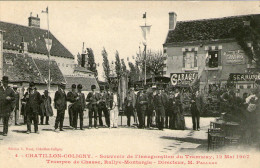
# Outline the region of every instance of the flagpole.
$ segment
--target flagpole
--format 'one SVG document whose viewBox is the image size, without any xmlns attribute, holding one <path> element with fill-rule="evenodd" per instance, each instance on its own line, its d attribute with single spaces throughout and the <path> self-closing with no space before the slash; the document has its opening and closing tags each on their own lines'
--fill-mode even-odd
<svg viewBox="0 0 260 168">
<path fill-rule="evenodd" d="M 144 79 L 144 85 L 146 85 L 146 50 L 147 44 L 144 45 L 145 49 L 144 51 L 145 57 L 145 67 L 144 72 L 145 70 L 144 74 L 145 72 Z"/>
<path fill-rule="evenodd" d="M 48 91 L 50 91 L 50 79 L 51 81 L 50 72 L 50 50 L 49 46 L 50 48 L 50 44 L 48 44 L 48 62 L 49 66 L 48 73 Z M 49 11 L 47 6 L 47 19 L 48 33 L 48 43 L 50 42 L 49 39 Z"/>
</svg>

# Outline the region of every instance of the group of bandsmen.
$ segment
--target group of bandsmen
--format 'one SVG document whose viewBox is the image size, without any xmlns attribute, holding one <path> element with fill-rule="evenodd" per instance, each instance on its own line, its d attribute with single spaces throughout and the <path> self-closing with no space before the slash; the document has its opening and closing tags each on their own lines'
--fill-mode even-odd
<svg viewBox="0 0 260 168">
<path fill-rule="evenodd" d="M 65 111 L 68 110 L 69 118 L 69 127 L 76 131 L 79 120 L 80 130 L 84 130 L 84 112 L 87 107 L 88 109 L 89 113 L 89 128 L 110 127 L 108 128 L 118 127 L 119 103 L 119 98 L 116 86 L 111 92 L 108 87 L 100 86 L 100 92 L 96 92 L 96 86 L 92 84 L 91 89 L 87 96 L 84 95 L 81 84 L 71 86 L 71 90 L 67 93 L 65 92 L 66 84 L 62 83 L 58 85 L 58 89 L 55 93 L 54 100 L 54 107 L 57 111 L 57 114 L 54 127 L 54 132 L 64 131 L 63 126 Z M 140 89 L 137 93 L 131 86 L 125 97 L 122 110 L 127 117 L 127 126 L 131 127 L 131 118 L 134 117 L 134 122 L 133 126 L 137 126 L 141 129 L 147 127 L 156 127 L 160 130 L 167 128 L 185 130 L 185 122 L 184 118 L 180 91 L 177 89 L 165 92 L 163 87 L 153 86 L 145 89 Z M 48 90 L 45 90 L 43 96 L 38 92 L 34 82 L 30 82 L 29 86 L 22 99 L 22 114 L 24 117 L 24 121 L 27 125 L 27 134 L 31 134 L 31 125 L 33 122 L 35 133 L 39 133 L 38 124 L 43 125 L 43 121 L 45 116 L 45 124 L 49 126 L 49 117 L 53 116 L 52 103 Z M 2 85 L 0 89 L 0 112 L 3 122 L 4 128 L 3 135 L 6 136 L 8 131 L 8 122 L 11 113 L 15 107 L 17 111 L 19 99 L 17 96 L 16 87 L 12 88 L 8 86 L 8 76 L 3 76 Z M 191 104 L 191 109 L 193 125 L 193 130 L 200 130 L 199 122 L 201 97 L 197 94 L 193 93 Z M 102 116 L 105 116 L 105 124 L 103 123 Z M 18 124 L 16 118 L 14 124 Z"/>
<path fill-rule="evenodd" d="M 142 129 L 143 128 L 157 127 L 160 131 L 166 128 L 181 130 L 185 130 L 185 122 L 183 114 L 183 110 L 180 90 L 177 88 L 173 90 L 168 90 L 166 91 L 163 87 L 159 86 L 153 86 L 145 89 L 140 89 L 135 95 L 134 88 L 135 87 L 131 87 L 125 99 L 125 111 L 127 118 L 127 125 L 130 126 L 131 120 L 131 116 L 134 116 L 135 122 L 136 124 L 138 121 L 138 127 Z M 200 124 L 199 126 L 200 117 L 200 113 L 202 101 L 201 97 L 198 92 L 193 92 L 191 100 L 191 109 L 193 125 L 193 130 L 200 130 Z"/>
</svg>

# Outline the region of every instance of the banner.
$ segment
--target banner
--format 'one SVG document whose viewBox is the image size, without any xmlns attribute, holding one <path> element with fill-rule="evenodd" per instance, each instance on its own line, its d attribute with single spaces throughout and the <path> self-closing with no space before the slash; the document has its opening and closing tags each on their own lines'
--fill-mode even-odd
<svg viewBox="0 0 260 168">
<path fill-rule="evenodd" d="M 240 50 L 235 50 L 237 51 L 230 51 L 224 52 L 224 56 L 226 57 L 226 63 L 229 64 L 243 64 L 245 63 L 244 52 Z"/>
<path fill-rule="evenodd" d="M 232 81 L 255 81 L 260 80 L 260 74 L 254 74 L 238 73 L 231 73 L 229 76 Z"/>
<path fill-rule="evenodd" d="M 171 83 L 173 86 L 182 85 L 189 85 L 197 78 L 198 74 L 199 73 L 171 73 L 171 75 L 170 79 Z"/>
<path fill-rule="evenodd" d="M 143 41 L 144 45 L 147 45 L 147 42 L 149 37 L 151 26 L 141 26 L 143 38 Z"/>
<path fill-rule="evenodd" d="M 47 50 L 48 50 L 49 53 L 52 46 L 52 39 L 47 39 L 46 37 L 45 41 Z"/>
</svg>

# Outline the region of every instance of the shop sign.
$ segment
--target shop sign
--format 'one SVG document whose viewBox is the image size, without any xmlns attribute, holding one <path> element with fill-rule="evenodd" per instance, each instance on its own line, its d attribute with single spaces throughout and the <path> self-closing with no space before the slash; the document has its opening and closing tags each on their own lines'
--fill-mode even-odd
<svg viewBox="0 0 260 168">
<path fill-rule="evenodd" d="M 198 74 L 199 73 L 171 73 L 171 79 L 170 77 L 171 83 L 173 86 L 180 85 L 189 85 L 193 82 L 191 81 L 194 81 Z"/>
<path fill-rule="evenodd" d="M 244 56 L 244 52 L 240 50 L 237 50 L 233 51 L 228 51 L 224 52 L 224 56 L 226 57 L 226 63 L 229 64 L 242 64 L 246 61 L 243 60 L 245 60 Z"/>
<path fill-rule="evenodd" d="M 230 79 L 233 81 L 255 81 L 260 80 L 260 74 L 253 74 L 237 73 L 231 73 L 230 75 Z"/>
</svg>

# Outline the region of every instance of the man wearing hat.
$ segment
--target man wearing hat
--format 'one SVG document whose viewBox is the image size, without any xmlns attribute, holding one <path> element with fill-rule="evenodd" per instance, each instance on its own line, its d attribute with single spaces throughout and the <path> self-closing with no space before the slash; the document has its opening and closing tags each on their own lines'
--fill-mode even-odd
<svg viewBox="0 0 260 168">
<path fill-rule="evenodd" d="M 76 84 L 72 84 L 71 89 L 72 89 L 69 93 L 68 91 L 67 98 L 67 99 L 69 102 L 70 103 L 68 107 L 69 119 L 70 127 L 73 127 L 73 118 L 75 114 L 74 113 L 75 109 L 74 111 L 75 107 L 74 109 L 74 103 L 75 103 L 78 96 L 76 89 Z"/>
<path fill-rule="evenodd" d="M 130 128 L 131 122 L 131 116 L 135 115 L 134 114 L 134 109 L 136 105 L 136 96 L 134 92 L 134 87 L 131 86 L 125 99 L 125 106 L 127 118 L 127 124 Z"/>
<path fill-rule="evenodd" d="M 92 120 L 94 114 L 94 126 L 97 130 L 98 126 L 97 128 L 97 120 L 98 106 L 100 98 L 100 94 L 95 91 L 96 90 L 96 86 L 94 85 L 92 85 L 91 88 L 92 91 L 89 93 L 88 93 L 86 101 L 90 103 L 88 104 L 89 112 L 89 127 L 91 130 L 92 126 Z"/>
<path fill-rule="evenodd" d="M 13 89 L 8 86 L 9 81 L 7 76 L 3 76 L 2 80 L 2 84 L 3 84 L 0 88 L 0 117 L 4 118 L 3 119 L 3 136 L 7 136 L 8 130 L 8 122 L 10 115 L 13 110 L 13 108 L 12 104 L 15 99 L 15 94 L 13 90 Z"/>
<path fill-rule="evenodd" d="M 27 93 L 25 98 L 26 104 L 25 109 L 26 113 L 27 129 L 27 134 L 30 134 L 31 132 L 31 122 L 33 119 L 35 133 L 38 133 L 39 135 L 38 126 L 38 115 L 40 111 L 40 106 L 42 102 L 42 99 L 40 94 L 37 90 L 35 86 L 34 82 L 30 82 L 29 84 L 28 93 Z"/>
<path fill-rule="evenodd" d="M 139 127 L 140 128 L 144 128 L 145 126 L 145 114 L 147 110 L 148 98 L 144 90 L 140 90 L 138 96 L 137 95 L 137 100 L 136 107 L 138 115 Z"/>
<path fill-rule="evenodd" d="M 78 84 L 77 87 L 77 95 L 78 95 L 75 102 L 73 106 L 74 106 L 74 115 L 73 120 L 74 124 L 73 125 L 74 129 L 77 129 L 77 125 L 78 115 L 80 119 L 80 129 L 83 130 L 84 130 L 83 127 L 83 120 L 84 112 L 86 105 L 85 96 L 83 92 L 82 94 L 82 88 L 83 88 L 81 84 Z"/>
<path fill-rule="evenodd" d="M 100 86 L 100 100 L 98 105 L 98 109 L 99 125 L 102 126 L 103 126 L 102 115 L 102 111 L 104 114 L 107 127 L 111 126 L 110 125 L 109 116 L 108 110 L 109 102 L 109 96 L 107 92 L 106 90 L 105 92 L 105 88 L 104 86 Z"/>
<path fill-rule="evenodd" d="M 155 105 L 156 115 L 157 126 L 159 130 L 163 130 L 164 126 L 165 118 L 165 110 L 168 102 L 167 97 L 163 92 L 163 88 L 161 87 L 158 88 L 158 93 L 154 96 L 154 100 L 153 101 Z"/>
<path fill-rule="evenodd" d="M 58 91 L 55 92 L 54 103 L 54 108 L 57 109 L 57 116 L 55 122 L 55 130 L 53 131 L 58 132 L 58 126 L 60 130 L 60 131 L 64 131 L 63 128 L 63 123 L 64 119 L 65 111 L 67 108 L 67 99 L 65 91 L 65 85 L 66 87 L 65 83 L 61 83 L 58 87 Z"/>
</svg>

